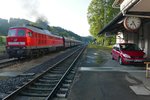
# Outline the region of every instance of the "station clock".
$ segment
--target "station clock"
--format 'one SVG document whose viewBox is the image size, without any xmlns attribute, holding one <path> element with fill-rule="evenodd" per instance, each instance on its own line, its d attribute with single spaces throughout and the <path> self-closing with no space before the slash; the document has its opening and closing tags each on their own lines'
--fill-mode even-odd
<svg viewBox="0 0 150 100">
<path fill-rule="evenodd" d="M 131 16 L 133 17 L 126 17 L 124 20 L 124 26 L 127 30 L 132 31 L 136 31 L 138 28 L 139 30 L 139 28 L 141 25 L 141 19 L 139 17 L 135 17 Z"/>
</svg>

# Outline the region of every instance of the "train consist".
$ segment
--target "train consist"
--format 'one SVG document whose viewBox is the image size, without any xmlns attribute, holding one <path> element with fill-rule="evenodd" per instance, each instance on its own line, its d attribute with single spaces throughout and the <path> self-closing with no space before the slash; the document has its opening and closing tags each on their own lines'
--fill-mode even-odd
<svg viewBox="0 0 150 100">
<path fill-rule="evenodd" d="M 29 25 L 27 26 L 19 27 L 15 27 L 9 28 L 8 35 L 6 39 L 7 43 L 6 44 L 6 50 L 10 58 L 16 58 L 29 57 L 38 56 L 42 54 L 45 54 L 51 51 L 58 50 L 70 47 L 76 46 L 82 43 L 80 41 L 67 38 L 58 36 L 52 34 L 47 30 L 45 30 L 41 28 L 33 26 L 29 26 Z"/>
</svg>

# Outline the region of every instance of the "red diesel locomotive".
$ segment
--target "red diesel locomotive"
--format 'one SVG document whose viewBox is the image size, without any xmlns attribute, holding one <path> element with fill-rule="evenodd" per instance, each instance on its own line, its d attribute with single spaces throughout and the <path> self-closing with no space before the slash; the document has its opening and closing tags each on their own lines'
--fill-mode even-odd
<svg viewBox="0 0 150 100">
<path fill-rule="evenodd" d="M 49 51 L 53 51 L 57 49 L 67 48 L 68 47 L 75 46 L 79 44 L 80 44 L 80 42 L 76 40 L 74 40 L 67 38 L 62 37 L 51 34 L 48 30 L 44 30 L 41 28 L 33 26 L 24 26 L 22 27 L 13 27 L 9 29 L 7 38 L 6 39 L 7 43 L 6 46 L 6 50 L 10 58 L 14 57 L 15 58 L 27 57 L 38 56 L 38 55 L 48 53 Z"/>
</svg>

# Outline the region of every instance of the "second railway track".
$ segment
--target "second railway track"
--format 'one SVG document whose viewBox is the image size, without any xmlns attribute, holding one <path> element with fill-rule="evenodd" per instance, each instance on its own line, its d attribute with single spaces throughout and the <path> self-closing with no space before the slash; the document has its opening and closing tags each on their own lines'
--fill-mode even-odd
<svg viewBox="0 0 150 100">
<path fill-rule="evenodd" d="M 50 100 L 56 97 L 65 97 L 67 93 L 66 93 L 68 90 L 69 85 L 70 87 L 70 82 L 72 82 L 72 78 L 73 78 L 72 74 L 74 73 L 74 65 L 77 60 L 84 50 L 84 48 L 82 47 L 60 61 L 58 62 L 47 70 L 33 79 L 26 83 L 10 94 L 3 98 L 3 100 L 32 100 Z"/>
</svg>

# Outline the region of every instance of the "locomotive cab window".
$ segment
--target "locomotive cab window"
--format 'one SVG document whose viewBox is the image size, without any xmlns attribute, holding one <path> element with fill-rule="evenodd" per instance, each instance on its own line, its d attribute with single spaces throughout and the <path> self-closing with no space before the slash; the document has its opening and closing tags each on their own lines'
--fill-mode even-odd
<svg viewBox="0 0 150 100">
<path fill-rule="evenodd" d="M 16 29 L 12 29 L 14 30 L 9 30 L 8 32 L 8 36 L 16 36 Z"/>
<path fill-rule="evenodd" d="M 25 36 L 25 30 L 18 30 L 18 36 Z"/>
</svg>

